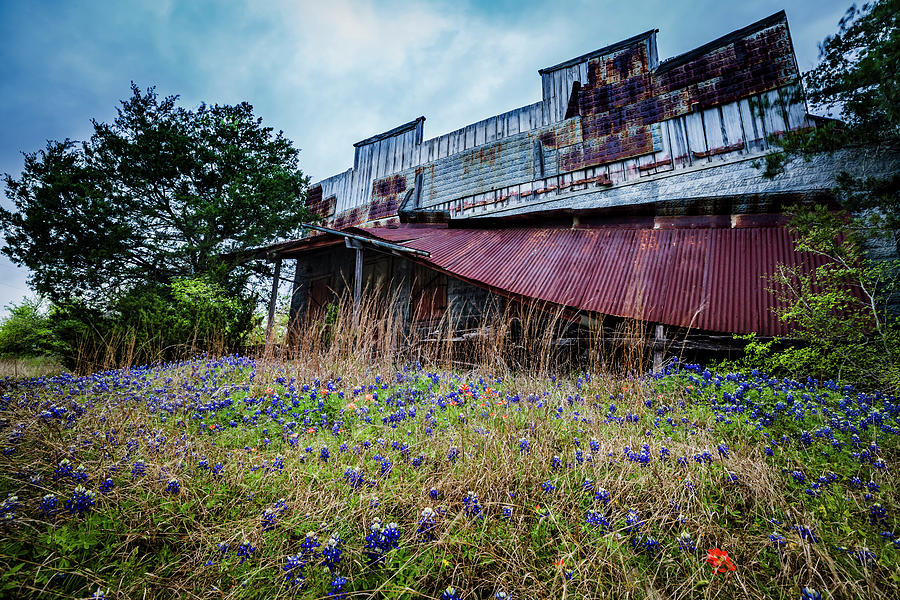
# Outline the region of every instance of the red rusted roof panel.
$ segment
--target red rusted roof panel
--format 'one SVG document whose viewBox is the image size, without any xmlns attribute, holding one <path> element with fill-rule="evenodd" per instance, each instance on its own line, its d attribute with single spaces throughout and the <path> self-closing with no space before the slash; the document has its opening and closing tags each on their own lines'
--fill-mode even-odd
<svg viewBox="0 0 900 600">
<path fill-rule="evenodd" d="M 789 333 L 772 312 L 775 301 L 768 278 L 779 264 L 797 265 L 808 272 L 823 262 L 818 257 L 794 252 L 792 235 L 783 227 L 686 229 L 614 228 L 605 227 L 570 229 L 533 227 L 501 229 L 458 229 L 417 227 L 413 230 L 376 228 L 361 230 L 370 235 L 431 253 L 424 261 L 450 274 L 513 295 L 534 298 L 587 311 L 709 331 L 782 335 Z"/>
</svg>

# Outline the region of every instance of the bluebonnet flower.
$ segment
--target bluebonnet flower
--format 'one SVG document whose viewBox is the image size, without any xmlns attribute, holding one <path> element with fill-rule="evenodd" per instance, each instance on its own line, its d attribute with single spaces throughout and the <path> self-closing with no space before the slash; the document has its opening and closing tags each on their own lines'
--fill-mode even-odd
<svg viewBox="0 0 900 600">
<path fill-rule="evenodd" d="M 474 491 L 468 491 L 463 500 L 465 513 L 470 517 L 474 518 L 480 516 L 482 509 L 477 496 Z"/>
<path fill-rule="evenodd" d="M 801 591 L 801 600 L 822 600 L 822 596 L 820 592 L 813 588 L 808 587 L 804 587 Z"/>
<path fill-rule="evenodd" d="M 436 539 L 433 531 L 435 528 L 435 514 L 432 508 L 427 507 L 422 511 L 417 530 L 423 541 L 430 541 Z"/>
<path fill-rule="evenodd" d="M 450 463 L 454 463 L 459 456 L 459 450 L 455 447 L 451 447 L 448 451 L 448 460 Z"/>
<path fill-rule="evenodd" d="M 327 446 L 323 446 L 320 451 L 320 458 L 323 462 L 327 463 L 330 456 L 330 452 Z"/>
<path fill-rule="evenodd" d="M 556 489 L 555 487 L 550 480 L 548 480 L 544 482 L 540 486 L 545 493 L 551 493 Z"/>
<path fill-rule="evenodd" d="M 609 522 L 598 512 L 592 510 L 588 510 L 585 517 L 586 522 L 596 528 L 598 528 L 602 531 L 609 531 L 611 528 Z"/>
<path fill-rule="evenodd" d="M 670 457 L 670 453 L 669 449 L 665 447 L 661 447 L 659 453 L 660 451 L 660 460 L 666 460 Z"/>
<path fill-rule="evenodd" d="M 132 478 L 140 477 L 145 475 L 146 471 L 146 465 L 144 461 L 139 459 L 133 463 L 131 471 Z"/>
<path fill-rule="evenodd" d="M 600 446 L 599 442 L 595 439 L 592 438 L 589 443 L 592 452 L 596 453 L 600 450 Z"/>
<path fill-rule="evenodd" d="M 2 502 L 0 502 L 0 521 L 11 521 L 15 519 L 15 512 L 21 505 L 16 495 L 10 493 L 6 499 Z"/>
<path fill-rule="evenodd" d="M 173 477 L 169 479 L 166 488 L 166 492 L 171 494 L 176 495 L 180 492 L 180 483 L 178 479 Z"/>
<path fill-rule="evenodd" d="M 224 470 L 224 466 L 222 463 L 218 463 L 211 470 L 214 476 L 221 476 Z"/>
<path fill-rule="evenodd" d="M 237 556 L 240 557 L 240 564 L 251 558 L 252 554 L 256 549 L 249 541 L 245 540 L 238 546 L 237 552 Z"/>
<path fill-rule="evenodd" d="M 350 466 L 345 472 L 343 478 L 347 481 L 351 488 L 355 489 L 361 486 L 365 481 L 365 476 L 361 471 L 354 468 Z"/>
<path fill-rule="evenodd" d="M 396 523 L 389 523 L 384 526 L 379 518 L 375 517 L 370 528 L 370 533 L 366 538 L 366 552 L 370 562 L 375 563 L 382 562 L 387 552 L 398 547 L 400 533 Z"/>
<path fill-rule="evenodd" d="M 207 457 L 204 455 L 199 459 L 198 464 L 198 469 L 201 470 L 208 470 L 209 466 Z"/>
<path fill-rule="evenodd" d="M 282 568 L 284 572 L 285 581 L 287 585 L 293 588 L 298 587 L 303 590 L 306 586 L 304 570 L 305 563 L 299 555 L 290 555 L 286 557 L 286 563 Z"/>
<path fill-rule="evenodd" d="M 807 540 L 814 543 L 818 542 L 818 539 L 814 532 L 809 528 L 805 526 L 800 525 L 796 525 L 792 528 L 797 532 L 801 539 Z"/>
<path fill-rule="evenodd" d="M 85 466 L 81 464 L 71 473 L 71 477 L 76 481 L 81 482 L 86 482 L 88 479 L 88 475 L 86 471 Z"/>
<path fill-rule="evenodd" d="M 347 582 L 347 578 L 336 574 L 331 580 L 329 584 L 330 586 L 330 592 L 328 598 L 336 600 L 344 600 L 346 597 L 346 592 L 344 592 L 344 587 Z"/>
<path fill-rule="evenodd" d="M 389 477 L 392 469 L 392 464 L 389 458 L 385 457 L 380 464 L 380 477 Z"/>
<path fill-rule="evenodd" d="M 524 437 L 520 439 L 519 443 L 520 453 L 524 454 L 529 452 L 530 450 L 530 445 L 529 441 L 525 438 Z"/>
<path fill-rule="evenodd" d="M 854 558 L 861 564 L 865 564 L 876 561 L 876 557 L 869 549 L 865 547 L 853 553 Z"/>
<path fill-rule="evenodd" d="M 729 456 L 729 448 L 727 444 L 723 441 L 724 442 L 720 442 L 717 448 L 718 452 L 721 457 L 726 458 Z"/>
<path fill-rule="evenodd" d="M 445 589 L 441 595 L 441 600 L 459 600 L 458 591 L 454 587 L 450 586 Z"/>
<path fill-rule="evenodd" d="M 439 495 L 438 491 L 436 488 L 432 487 L 429 491 L 429 497 L 433 500 L 437 500 Z"/>
<path fill-rule="evenodd" d="M 510 507 L 504 507 L 502 510 L 501 515 L 503 519 L 510 519 L 512 516 L 512 508 Z"/>
<path fill-rule="evenodd" d="M 599 500 L 605 505 L 609 504 L 611 497 L 608 491 L 604 488 L 599 488 L 595 494 L 595 499 Z"/>
<path fill-rule="evenodd" d="M 678 539 L 679 548 L 683 551 L 687 552 L 691 552 L 695 551 L 696 547 L 694 542 L 692 538 L 688 532 L 682 532 Z"/>
<path fill-rule="evenodd" d="M 282 471 L 285 464 L 285 460 L 283 456 L 279 454 L 273 459 L 272 466 L 273 470 Z"/>
<path fill-rule="evenodd" d="M 71 463 L 68 458 L 63 458 L 60 462 L 54 472 L 54 478 L 58 479 L 70 476 L 72 473 L 72 468 Z"/>
<path fill-rule="evenodd" d="M 336 570 L 340 563 L 342 551 L 342 540 L 340 536 L 332 533 L 328 540 L 324 545 L 322 550 L 323 562 L 328 569 L 333 572 Z"/>
<path fill-rule="evenodd" d="M 510 595 L 504 591 L 501 590 L 496 592 L 495 596 L 495 600 L 510 600 Z"/>
<path fill-rule="evenodd" d="M 82 514 L 88 512 L 94 504 L 96 495 L 95 492 L 86 490 L 83 485 L 78 485 L 74 490 L 70 499 L 66 501 L 66 507 L 71 514 Z"/>
<path fill-rule="evenodd" d="M 657 554 L 661 549 L 659 542 L 653 537 L 645 537 L 642 542 L 642 546 L 644 551 L 651 555 Z"/>
<path fill-rule="evenodd" d="M 582 489 L 587 492 L 592 491 L 593 491 L 594 487 L 594 481 L 591 479 L 585 479 L 582 484 Z"/>
<path fill-rule="evenodd" d="M 767 536 L 772 543 L 775 548 L 778 549 L 786 545 L 787 541 L 785 537 L 776 531 Z"/>
<path fill-rule="evenodd" d="M 262 532 L 270 531 L 275 529 L 277 525 L 277 515 L 276 511 L 270 508 L 266 508 L 264 512 L 262 518 Z"/>
<path fill-rule="evenodd" d="M 39 507 L 41 514 L 45 516 L 49 516 L 55 513 L 58 509 L 58 499 L 54 494 L 48 493 L 42 497 Z"/>
<path fill-rule="evenodd" d="M 737 474 L 733 472 L 729 472 L 727 478 L 728 482 L 732 484 L 737 484 L 739 480 L 738 476 Z"/>
<path fill-rule="evenodd" d="M 869 512 L 869 516 L 871 521 L 876 524 L 882 522 L 886 522 L 887 518 L 887 513 L 884 507 L 880 503 L 875 503 L 870 507 Z"/>
<path fill-rule="evenodd" d="M 639 533 L 643 525 L 643 522 L 635 511 L 629 511 L 626 517 L 626 526 L 625 531 L 629 534 L 635 534 Z"/>
<path fill-rule="evenodd" d="M 115 486 L 114 480 L 111 478 L 105 478 L 100 484 L 98 488 L 101 493 L 106 494 L 114 488 Z"/>
<path fill-rule="evenodd" d="M 800 470 L 794 470 L 790 473 L 792 478 L 796 483 L 801 484 L 806 481 L 806 477 Z"/>
<path fill-rule="evenodd" d="M 306 559 L 310 559 L 315 555 L 320 544 L 319 543 L 315 532 L 310 531 L 306 533 L 304 540 L 301 544 L 302 556 Z"/>
<path fill-rule="evenodd" d="M 558 471 L 562 469 L 562 463 L 560 458 L 558 455 L 554 455 L 551 460 L 551 471 Z"/>
</svg>

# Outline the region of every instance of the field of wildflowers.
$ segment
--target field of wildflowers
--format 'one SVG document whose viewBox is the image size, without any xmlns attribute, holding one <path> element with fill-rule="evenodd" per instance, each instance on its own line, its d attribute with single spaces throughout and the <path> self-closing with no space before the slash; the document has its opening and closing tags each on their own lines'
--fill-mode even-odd
<svg viewBox="0 0 900 600">
<path fill-rule="evenodd" d="M 900 586 L 900 540 L 898 490 L 900 407 L 898 399 L 825 382 L 779 380 L 760 375 L 717 374 L 696 366 L 677 364 L 658 376 L 630 379 L 595 376 L 543 378 L 434 370 L 415 364 L 378 375 L 373 368 L 310 372 L 291 364 L 230 356 L 104 372 L 82 377 L 63 375 L 0 383 L 0 590 L 3 597 L 389 598 L 858 598 L 897 597 Z"/>
</svg>

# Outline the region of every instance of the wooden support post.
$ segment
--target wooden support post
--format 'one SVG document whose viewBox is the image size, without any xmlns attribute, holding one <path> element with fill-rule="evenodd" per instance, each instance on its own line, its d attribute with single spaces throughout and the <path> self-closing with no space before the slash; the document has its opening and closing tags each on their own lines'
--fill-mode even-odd
<svg viewBox="0 0 900 600">
<path fill-rule="evenodd" d="M 363 250 L 362 247 L 357 247 L 355 253 L 354 289 L 353 295 L 354 303 L 354 312 L 358 313 L 361 301 L 362 285 Z"/>
<path fill-rule="evenodd" d="M 345 244 L 347 248 L 355 249 L 355 261 L 353 285 L 354 319 L 354 324 L 358 326 L 358 315 L 361 302 L 363 270 L 363 244 L 358 240 L 349 238 L 345 238 Z"/>
<path fill-rule="evenodd" d="M 277 299 L 278 290 L 280 279 L 282 258 L 280 256 L 275 259 L 275 269 L 269 304 L 268 316 L 266 332 L 266 337 L 267 343 L 272 341 L 272 336 L 274 328 L 274 321 Z"/>
<path fill-rule="evenodd" d="M 653 344 L 653 372 L 657 373 L 662 370 L 663 356 L 665 341 L 664 329 L 662 324 L 657 324 L 655 327 L 655 336 Z"/>
</svg>

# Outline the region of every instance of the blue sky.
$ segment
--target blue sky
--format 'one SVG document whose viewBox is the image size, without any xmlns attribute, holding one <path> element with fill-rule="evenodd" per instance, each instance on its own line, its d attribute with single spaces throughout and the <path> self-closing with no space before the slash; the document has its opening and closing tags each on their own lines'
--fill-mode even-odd
<svg viewBox="0 0 900 600">
<path fill-rule="evenodd" d="M 2 0 L 0 10 L 0 172 L 19 176 L 23 152 L 39 151 L 48 139 L 84 139 L 91 134 L 91 119 L 111 121 L 119 101 L 130 96 L 129 85 L 155 86 L 160 95 L 179 94 L 182 106 L 195 107 L 201 102 L 225 104 L 249 101 L 267 125 L 280 129 L 301 149 L 301 168 L 315 180 L 343 171 L 353 163 L 352 143 L 425 114 L 426 139 L 540 99 L 540 80 L 537 70 L 656 27 L 660 59 L 681 53 L 785 8 L 799 65 L 805 71 L 817 63 L 818 43 L 835 29 L 850 0 L 724 2 L 720 0 L 683 2 L 639 0 L 609 2 L 504 0 L 496 2 L 377 2 L 364 0 L 262 1 L 151 0 L 79 1 Z M 27 294 L 26 273 L 0 257 L 0 309 Z"/>
</svg>

